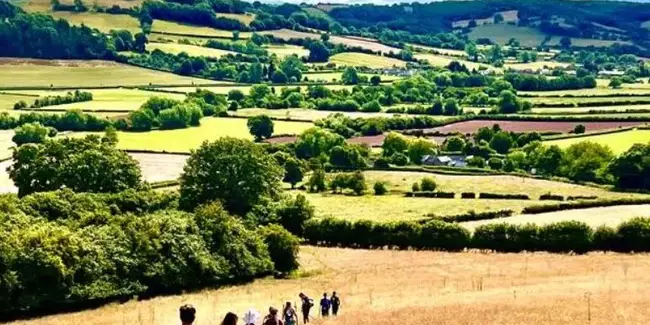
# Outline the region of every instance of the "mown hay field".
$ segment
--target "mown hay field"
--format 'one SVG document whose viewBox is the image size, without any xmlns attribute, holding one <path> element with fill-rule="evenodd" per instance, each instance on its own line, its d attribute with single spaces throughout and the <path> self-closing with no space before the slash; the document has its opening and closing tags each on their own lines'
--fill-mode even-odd
<svg viewBox="0 0 650 325">
<path fill-rule="evenodd" d="M 316 217 L 321 218 L 329 217 L 351 221 L 358 220 L 369 220 L 381 222 L 409 220 L 421 220 L 436 216 L 449 216 L 463 214 L 473 211 L 478 212 L 494 211 L 508 209 L 519 212 L 528 206 L 543 204 L 545 202 L 530 200 L 501 200 L 420 198 L 404 197 L 404 195 L 389 195 L 379 196 L 367 195 L 358 197 L 338 194 L 326 194 L 307 194 L 308 201 L 314 206 Z"/>
<path fill-rule="evenodd" d="M 222 13 L 216 13 L 216 16 L 219 17 L 227 18 L 237 20 L 241 22 L 246 25 L 248 25 L 253 21 L 255 20 L 255 15 L 253 14 L 242 14 Z"/>
<path fill-rule="evenodd" d="M 475 40 L 481 38 L 487 38 L 502 45 L 506 44 L 512 37 L 518 40 L 522 46 L 534 47 L 540 45 L 545 40 L 546 35 L 537 29 L 529 27 L 523 27 L 506 24 L 491 24 L 487 25 L 482 25 L 475 28 L 468 35 L 471 40 Z"/>
<path fill-rule="evenodd" d="M 416 44 L 411 44 L 407 43 L 406 45 L 413 47 L 416 51 L 434 51 L 438 53 L 443 55 L 454 56 L 462 57 L 466 58 L 468 56 L 466 52 L 462 50 L 458 50 L 441 48 L 427 46 Z"/>
<path fill-rule="evenodd" d="M 212 58 L 219 58 L 229 54 L 236 55 L 237 52 L 230 51 L 200 46 L 184 44 L 174 43 L 155 43 L 151 42 L 146 45 L 146 49 L 149 51 L 158 50 L 168 53 L 176 55 L 184 52 L 191 56 L 202 56 Z"/>
<path fill-rule="evenodd" d="M 159 152 L 180 152 L 187 153 L 192 149 L 196 149 L 205 141 L 212 141 L 225 136 L 247 139 L 253 139 L 249 132 L 246 119 L 232 118 L 221 118 L 209 117 L 201 120 L 201 124 L 199 127 L 171 130 L 158 130 L 146 132 L 118 132 L 118 148 L 126 150 L 147 150 Z M 274 126 L 275 134 L 299 134 L 314 125 L 312 123 L 296 122 L 275 121 Z"/>
<path fill-rule="evenodd" d="M 185 99 L 185 95 L 169 93 L 148 91 L 132 89 L 117 88 L 119 89 L 90 89 L 92 90 L 79 89 L 82 91 L 87 91 L 93 93 L 93 100 L 91 101 L 41 107 L 33 109 L 46 111 L 51 110 L 65 110 L 78 109 L 89 112 L 106 110 L 127 112 L 138 109 L 144 103 L 149 99 L 153 97 L 161 97 L 179 100 Z M 17 93 L 26 94 L 34 94 L 40 96 L 48 96 L 65 95 L 68 91 L 20 91 Z M 38 97 L 23 97 L 28 106 L 34 102 Z"/>
<path fill-rule="evenodd" d="M 535 71 L 538 70 L 543 69 L 566 68 L 570 64 L 566 63 L 551 61 L 534 61 L 536 62 L 520 63 L 508 63 L 504 65 L 504 69 L 521 70 L 531 70 Z"/>
<path fill-rule="evenodd" d="M 301 277 L 283 280 L 265 279 L 244 285 L 151 299 L 110 305 L 92 310 L 50 316 L 32 320 L 16 321 L 12 325 L 57 325 L 81 323 L 97 325 L 131 324 L 142 325 L 165 325 L 178 323 L 178 307 L 189 302 L 197 308 L 197 324 L 219 324 L 227 312 L 233 312 L 241 317 L 250 307 L 264 313 L 271 306 L 280 307 L 286 301 L 296 302 L 298 293 L 303 292 L 316 299 L 324 292 L 338 291 L 342 304 L 339 318 L 328 320 L 319 319 L 317 308 L 313 309 L 313 325 L 341 324 L 346 325 L 438 324 L 459 325 L 565 325 L 586 324 L 601 325 L 650 323 L 650 276 L 647 271 L 650 266 L 650 256 L 645 254 L 612 254 L 592 253 L 584 255 L 563 255 L 539 253 L 504 254 L 471 252 L 457 253 L 421 251 L 361 250 L 302 246 L 300 251 Z"/>
<path fill-rule="evenodd" d="M 461 225 L 471 230 L 481 225 L 496 223 L 505 223 L 519 225 L 531 223 L 542 225 L 564 221 L 577 221 L 584 222 L 595 228 L 604 225 L 615 227 L 623 222 L 636 217 L 650 217 L 650 205 L 627 205 L 581 209 L 560 211 L 536 214 L 532 215 L 523 215 L 497 219 L 466 222 L 461 223 Z"/>
<path fill-rule="evenodd" d="M 631 111 L 629 110 L 650 110 L 650 104 L 646 104 L 642 105 L 622 105 L 604 106 L 582 107 L 574 107 L 566 108 L 568 107 L 534 108 L 530 112 L 534 114 L 555 115 L 564 115 L 587 114 L 595 112 L 598 112 L 597 116 L 608 115 L 616 115 L 612 113 Z M 630 113 L 626 116 L 639 116 L 644 115 L 644 113 Z M 619 116 L 625 116 L 627 115 L 616 114 Z"/>
<path fill-rule="evenodd" d="M 577 96 L 573 97 L 543 97 L 526 97 L 525 100 L 532 102 L 530 103 L 538 104 L 542 103 L 548 105 L 564 105 L 569 104 L 592 103 L 598 103 L 603 105 L 601 106 L 607 106 L 612 103 L 621 102 L 628 102 L 633 104 L 636 102 L 646 102 L 650 101 L 650 96 L 619 96 L 597 97 L 581 97 Z M 582 107 L 584 108 L 591 109 L 590 107 Z"/>
<path fill-rule="evenodd" d="M 25 1 L 21 1 L 20 5 L 24 9 L 31 12 L 46 12 L 51 11 L 51 0 L 27 0 Z M 117 5 L 122 8 L 130 8 L 138 6 L 141 6 L 144 1 L 142 0 L 93 0 L 92 4 L 96 4 L 102 7 L 110 7 L 114 5 Z M 60 0 L 60 3 L 70 5 L 74 3 L 72 0 Z"/>
<path fill-rule="evenodd" d="M 309 50 L 304 48 L 300 46 L 292 45 L 284 44 L 286 45 L 271 44 L 269 45 L 265 45 L 264 47 L 269 53 L 277 55 L 280 58 L 282 58 L 296 54 L 298 57 L 309 56 Z"/>
<path fill-rule="evenodd" d="M 168 33 L 182 35 L 207 37 L 224 38 L 233 38 L 233 31 L 215 29 L 210 27 L 190 25 L 170 21 L 158 20 L 154 20 L 151 31 L 157 33 Z M 251 37 L 252 33 L 248 32 L 242 32 L 238 35 L 240 39 L 247 39 Z"/>
<path fill-rule="evenodd" d="M 502 11 L 497 14 L 501 14 L 503 18 L 503 23 L 513 22 L 518 23 L 518 10 L 510 10 L 508 11 Z M 494 16 L 496 13 L 490 17 L 486 18 L 478 19 L 474 19 L 477 25 L 485 25 L 494 23 Z M 452 28 L 464 28 L 468 26 L 471 20 L 459 20 L 452 22 Z"/>
<path fill-rule="evenodd" d="M 627 45 L 631 45 L 631 43 L 627 41 L 618 41 L 606 40 L 583 38 L 571 38 L 571 45 L 579 47 L 587 47 L 591 46 L 598 47 L 608 47 L 616 44 Z M 554 36 L 545 45 L 552 46 L 558 46 L 560 43 L 561 37 Z"/>
<path fill-rule="evenodd" d="M 324 82 L 341 82 L 342 78 L 342 72 L 325 72 L 323 73 L 319 72 L 303 73 L 303 78 L 308 78 L 309 81 L 313 82 L 317 81 Z M 393 81 L 402 79 L 401 77 L 388 75 L 378 75 L 382 81 Z M 360 73 L 357 75 L 365 77 L 369 79 L 377 74 Z"/>
<path fill-rule="evenodd" d="M 461 59 L 457 58 L 439 55 L 426 53 L 417 53 L 413 56 L 418 60 L 426 60 L 430 64 L 434 66 L 444 67 L 448 66 L 451 62 L 456 61 L 464 65 L 471 70 L 475 69 L 478 70 L 482 69 L 486 69 L 490 71 L 501 72 L 503 69 L 493 67 L 488 65 Z"/>
<path fill-rule="evenodd" d="M 151 183 L 165 181 L 175 180 L 179 178 L 182 172 L 189 155 L 162 154 L 152 153 L 130 153 L 128 154 L 139 163 L 144 180 Z"/>
<path fill-rule="evenodd" d="M 49 60 L 2 58 L 0 62 L 0 88 L 15 87 L 32 88 L 63 87 L 77 88 L 94 87 L 150 85 L 207 84 L 216 82 L 204 79 L 181 76 L 170 73 L 147 69 L 113 62 L 97 60 Z"/>
<path fill-rule="evenodd" d="M 338 66 L 361 66 L 378 69 L 396 67 L 405 67 L 406 63 L 405 61 L 383 56 L 352 52 L 343 52 L 330 57 L 329 62 L 334 63 Z"/>
<path fill-rule="evenodd" d="M 566 90 L 550 91 L 521 91 L 517 94 L 531 96 L 565 96 L 568 98 L 572 97 L 591 96 L 615 96 L 622 95 L 620 96 L 631 95 L 650 95 L 650 88 L 631 88 L 625 83 L 624 86 L 618 89 L 615 89 L 603 87 L 588 89 Z"/>
<path fill-rule="evenodd" d="M 611 192 L 600 188 L 533 178 L 501 175 L 496 176 L 456 175 L 446 175 L 421 172 L 379 171 L 366 171 L 364 174 L 369 185 L 377 181 L 382 181 L 387 183 L 389 189 L 395 191 L 410 191 L 412 184 L 419 181 L 425 177 L 431 177 L 436 181 L 439 191 L 458 193 L 458 197 L 463 192 L 484 192 L 504 194 L 527 194 L 532 199 L 538 199 L 540 195 L 549 193 L 566 196 L 596 196 L 604 198 L 620 198 L 641 195 L 636 194 Z"/>
<path fill-rule="evenodd" d="M 562 148 L 566 148 L 573 144 L 585 141 L 595 142 L 610 147 L 615 154 L 622 154 L 635 144 L 646 144 L 650 143 L 650 130 L 644 130 L 636 129 L 634 130 L 605 134 L 596 135 L 555 140 L 544 141 L 545 144 L 550 145 L 557 145 Z"/>
</svg>

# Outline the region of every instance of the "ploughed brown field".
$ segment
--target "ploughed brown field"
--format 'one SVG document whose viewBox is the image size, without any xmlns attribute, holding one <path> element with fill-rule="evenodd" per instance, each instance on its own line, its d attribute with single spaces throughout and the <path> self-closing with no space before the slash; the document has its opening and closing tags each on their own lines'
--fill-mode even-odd
<svg viewBox="0 0 650 325">
<path fill-rule="evenodd" d="M 621 127 L 628 127 L 647 124 L 644 122 L 625 121 L 603 122 L 568 122 L 528 121 L 482 120 L 474 120 L 450 124 L 434 128 L 424 129 L 423 131 L 428 133 L 439 132 L 444 134 L 457 133 L 473 133 L 477 132 L 479 128 L 486 127 L 491 127 L 496 124 L 500 126 L 502 130 L 513 132 L 555 132 L 568 133 L 574 129 L 576 125 L 584 125 L 588 132 L 594 131 L 614 129 Z"/>
</svg>

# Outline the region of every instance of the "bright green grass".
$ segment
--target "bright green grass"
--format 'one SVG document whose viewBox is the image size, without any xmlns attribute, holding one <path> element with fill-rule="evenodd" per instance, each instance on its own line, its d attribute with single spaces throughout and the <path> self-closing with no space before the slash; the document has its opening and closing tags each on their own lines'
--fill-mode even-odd
<svg viewBox="0 0 650 325">
<path fill-rule="evenodd" d="M 527 46 L 534 47 L 540 45 L 545 40 L 546 35 L 537 29 L 529 27 L 523 27 L 506 24 L 492 24 L 488 25 L 482 25 L 475 28 L 469 33 L 469 39 L 474 40 L 481 38 L 487 38 L 502 45 L 506 44 L 512 37 L 518 40 L 522 46 Z"/>
<path fill-rule="evenodd" d="M 81 88 L 103 86 L 129 86 L 154 84 L 158 85 L 197 84 L 215 83 L 213 81 L 190 77 L 181 76 L 170 73 L 157 71 L 108 61 L 81 61 L 73 60 L 61 61 L 55 60 L 15 59 L 0 59 L 0 87 L 69 87 Z"/>
<path fill-rule="evenodd" d="M 82 91 L 90 91 L 93 95 L 92 101 L 42 107 L 38 110 L 64 110 L 79 109 L 85 111 L 109 110 L 122 111 L 126 112 L 138 109 L 142 104 L 152 97 L 159 97 L 170 98 L 178 100 L 183 100 L 186 95 L 137 90 L 133 89 L 107 89 L 85 90 Z M 41 96 L 54 95 L 61 95 L 66 93 L 58 91 L 56 92 L 40 92 Z M 32 98 L 26 103 L 30 104 L 37 98 Z"/>
<path fill-rule="evenodd" d="M 192 149 L 198 148 L 203 141 L 212 141 L 225 136 L 247 139 L 253 139 L 249 132 L 246 119 L 224 118 L 217 118 L 211 117 L 202 119 L 200 127 L 193 127 L 184 129 L 170 130 L 159 130 L 147 132 L 118 132 L 118 148 L 128 150 L 145 150 L 175 152 L 188 152 Z M 299 134 L 308 128 L 313 127 L 313 123 L 274 121 L 274 134 Z"/>
<path fill-rule="evenodd" d="M 330 58 L 329 62 L 337 64 L 339 66 L 363 66 L 371 68 L 381 68 L 402 67 L 406 66 L 406 62 L 397 59 L 375 55 L 361 53 L 345 52 L 334 55 Z"/>
<path fill-rule="evenodd" d="M 173 54 L 175 55 L 184 52 L 191 56 L 201 56 L 213 58 L 219 58 L 226 55 L 230 54 L 234 55 L 238 53 L 219 49 L 216 49 L 200 46 L 191 45 L 175 43 L 148 43 L 146 47 L 148 51 L 152 51 L 157 49 L 164 52 Z"/>
<path fill-rule="evenodd" d="M 276 54 L 280 58 L 282 58 L 296 54 L 298 57 L 309 56 L 309 50 L 299 46 L 291 45 L 284 45 L 272 44 L 270 45 L 265 45 L 264 47 L 268 52 L 272 54 Z"/>
<path fill-rule="evenodd" d="M 89 12 L 79 13 L 63 11 L 57 11 L 55 12 L 49 12 L 53 17 L 67 20 L 71 25 L 79 25 L 83 24 L 91 28 L 95 28 L 105 33 L 111 30 L 127 30 L 134 34 L 142 31 L 138 19 L 128 15 L 117 15 L 102 13 L 93 13 Z"/>
<path fill-rule="evenodd" d="M 208 27 L 188 25 L 169 21 L 159 20 L 154 20 L 152 27 L 152 32 L 171 33 L 195 36 L 206 36 L 208 37 L 233 38 L 233 31 L 221 30 Z M 249 38 L 253 33 L 247 32 L 241 32 L 238 38 L 245 39 Z"/>
<path fill-rule="evenodd" d="M 610 147 L 615 154 L 622 154 L 635 144 L 646 144 L 650 143 L 650 130 L 643 130 L 635 129 L 637 130 L 632 130 L 607 134 L 589 136 L 556 140 L 546 141 L 543 143 L 550 145 L 557 145 L 562 148 L 566 148 L 573 144 L 585 141 L 595 142 Z"/>
</svg>

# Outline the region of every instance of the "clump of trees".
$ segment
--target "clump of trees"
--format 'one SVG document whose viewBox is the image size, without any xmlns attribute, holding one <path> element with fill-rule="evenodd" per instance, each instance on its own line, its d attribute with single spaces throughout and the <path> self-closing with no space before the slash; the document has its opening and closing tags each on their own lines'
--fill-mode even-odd
<svg viewBox="0 0 650 325">
<path fill-rule="evenodd" d="M 256 141 L 260 141 L 267 138 L 271 137 L 274 131 L 274 124 L 270 117 L 266 115 L 259 115 L 252 117 L 248 118 L 247 125 L 251 134 L 255 137 Z"/>
<path fill-rule="evenodd" d="M 423 139 L 418 139 L 412 140 L 397 132 L 389 132 L 382 145 L 382 156 L 390 159 L 393 164 L 398 165 L 406 165 L 409 161 L 418 165 L 422 163 L 422 159 L 427 155 L 432 155 L 437 153 L 436 143 Z"/>
<path fill-rule="evenodd" d="M 35 122 L 37 123 L 28 123 L 21 126 L 15 129 L 14 135 L 11 140 L 19 146 L 28 143 L 43 143 L 48 139 L 53 137 L 57 135 L 57 130 L 51 127 L 47 127 L 40 124 L 41 123 Z"/>
<path fill-rule="evenodd" d="M 38 108 L 42 107 L 66 104 L 78 102 L 92 101 L 93 97 L 92 93 L 83 91 L 76 90 L 75 92 L 68 92 L 66 95 L 46 96 L 36 99 L 32 105 L 29 106 L 32 108 Z M 25 108 L 26 105 L 19 102 L 15 106 L 14 104 L 14 109 L 20 109 Z"/>
</svg>

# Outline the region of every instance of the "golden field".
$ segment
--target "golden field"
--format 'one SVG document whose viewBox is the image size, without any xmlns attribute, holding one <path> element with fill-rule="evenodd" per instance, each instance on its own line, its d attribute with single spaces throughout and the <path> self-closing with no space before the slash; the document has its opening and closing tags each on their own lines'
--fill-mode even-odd
<svg viewBox="0 0 650 325">
<path fill-rule="evenodd" d="M 540 253 L 498 254 L 472 252 L 454 253 L 405 251 L 365 250 L 301 247 L 302 276 L 287 280 L 264 279 L 245 285 L 153 299 L 145 301 L 111 305 L 91 310 L 10 323 L 16 325 L 59 325 L 80 323 L 92 325 L 164 325 L 178 323 L 178 307 L 188 302 L 197 307 L 197 325 L 219 324 L 226 312 L 234 312 L 241 316 L 250 307 L 262 311 L 287 301 L 296 302 L 298 292 L 304 292 L 316 299 L 325 291 L 336 290 L 341 295 L 342 306 L 339 318 L 328 321 L 316 319 L 313 324 L 415 324 L 533 324 L 537 325 L 586 324 L 648 324 L 650 320 L 650 276 L 647 271 L 650 266 L 650 255 L 628 255 L 595 253 L 577 256 Z"/>
</svg>

